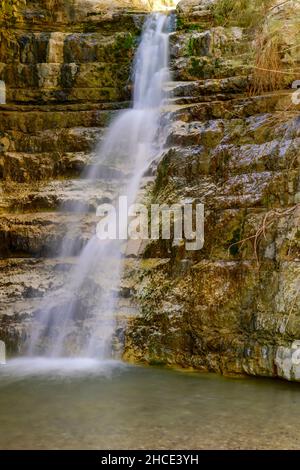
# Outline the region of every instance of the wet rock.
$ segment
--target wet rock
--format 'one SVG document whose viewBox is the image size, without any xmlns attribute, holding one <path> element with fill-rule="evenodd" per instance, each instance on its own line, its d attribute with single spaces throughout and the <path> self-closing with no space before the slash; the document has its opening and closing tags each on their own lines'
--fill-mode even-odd
<svg viewBox="0 0 300 470">
<path fill-rule="evenodd" d="M 253 29 L 234 24 L 216 26 L 213 10 L 218 1 L 181 1 L 178 6 L 178 31 L 171 36 L 171 52 L 176 81 L 166 85 L 173 95 L 168 110 L 172 122 L 167 140 L 168 148 L 160 160 L 151 201 L 172 204 L 188 199 L 205 205 L 205 241 L 202 251 L 191 252 L 170 242 L 154 241 L 145 249 L 144 257 L 168 258 L 169 262 L 151 271 L 142 270 L 136 297 L 140 307 L 140 316 L 131 320 L 127 328 L 124 357 L 129 361 L 177 366 L 228 374 L 247 374 L 299 380 L 299 274 L 299 138 L 299 106 L 292 104 L 291 91 L 282 89 L 272 93 L 248 92 L 252 79 L 255 51 L 253 47 Z M 182 271 L 182 262 L 188 267 Z"/>
</svg>

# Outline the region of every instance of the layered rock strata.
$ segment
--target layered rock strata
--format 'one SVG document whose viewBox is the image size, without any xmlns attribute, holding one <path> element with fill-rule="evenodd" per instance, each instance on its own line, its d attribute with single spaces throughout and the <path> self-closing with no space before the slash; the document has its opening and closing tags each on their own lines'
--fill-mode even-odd
<svg viewBox="0 0 300 470">
<path fill-rule="evenodd" d="M 235 15 L 223 9 L 226 2 L 217 0 L 183 0 L 177 7 L 177 30 L 171 37 L 172 82 L 165 85 L 172 96 L 163 113 L 171 122 L 164 153 L 158 165 L 156 177 L 145 179 L 145 199 L 150 202 L 171 203 L 189 201 L 205 204 L 205 242 L 202 251 L 186 252 L 185 245 L 162 241 L 148 243 L 143 255 L 134 249 L 126 261 L 120 292 L 120 309 L 115 349 L 125 340 L 124 358 L 129 361 L 214 371 L 226 374 L 248 374 L 300 380 L 298 357 L 300 333 L 300 251 L 299 106 L 293 97 L 291 68 L 299 70 L 299 11 L 295 2 L 272 2 L 261 17 L 246 9 Z M 152 2 L 40 1 L 20 1 L 16 10 L 7 10 L 1 29 L 0 58 L 0 79 L 6 84 L 6 104 L 0 105 L 1 182 L 0 219 L 1 281 L 0 332 L 11 352 L 21 349 L 43 298 L 50 292 L 62 286 L 80 251 L 93 232 L 95 225 L 94 210 L 98 203 L 112 200 L 115 186 L 126 173 L 126 167 L 100 168 L 106 179 L 92 186 L 78 178 L 82 171 L 96 164 L 97 146 L 108 124 L 119 109 L 128 106 L 132 58 L 145 14 Z M 275 71 L 268 71 L 256 53 L 260 46 L 272 54 Z M 69 258 L 58 258 L 59 248 L 67 232 L 73 251 Z M 80 202 L 82 210 L 81 227 L 77 227 L 73 209 Z M 92 300 L 92 292 L 101 287 L 101 280 L 92 280 L 87 297 Z M 275 45 L 271 40 L 275 23 L 281 32 Z"/>
<path fill-rule="evenodd" d="M 134 320 L 127 332 L 125 358 L 129 360 L 219 372 L 225 374 L 245 374 L 300 379 L 300 370 L 298 358 L 300 331 L 300 204 L 299 103 L 294 98 L 289 71 L 291 62 L 299 71 L 299 47 L 300 21 L 299 8 L 286 1 L 284 7 L 274 5 L 262 19 L 263 30 L 275 22 L 287 31 L 297 31 L 298 36 L 285 34 L 279 48 L 282 65 L 281 73 L 287 75 L 286 85 L 274 91 L 255 90 L 258 30 L 251 25 L 240 26 L 238 15 L 223 22 L 215 14 L 220 1 L 180 1 L 178 8 L 178 30 L 172 37 L 172 60 L 174 81 L 168 85 L 173 95 L 168 110 L 172 120 L 166 151 L 158 167 L 157 179 L 151 195 L 153 201 L 172 204 L 187 201 L 205 204 L 205 242 L 202 251 L 187 252 L 184 246 L 161 241 L 148 244 L 144 257 L 165 260 L 152 269 L 142 269 L 137 294 L 141 311 L 139 318 Z M 241 10 L 240 19 L 245 20 Z"/>
<path fill-rule="evenodd" d="M 57 0 L 37 1 L 14 1 L 12 10 L 10 2 L 5 3 L 1 13 L 0 78 L 5 84 L 6 103 L 0 105 L 0 238 L 1 272 L 0 337 L 6 342 L 9 354 L 22 350 L 33 322 L 48 294 L 63 286 L 79 252 L 96 230 L 95 208 L 102 202 L 109 202 L 113 199 L 115 190 L 126 175 L 126 168 L 97 164 L 97 150 L 105 130 L 118 111 L 130 105 L 132 62 L 145 16 L 150 7 L 148 2 L 69 1 Z M 127 317 L 132 311 L 125 286 L 120 288 L 120 318 Z M 79 178 L 82 172 L 97 168 L 102 176 L 95 185 Z M 102 279 L 91 279 L 86 308 L 92 307 L 92 292 L 101 288 Z M 67 258 L 59 256 L 63 240 L 65 247 L 72 247 Z M 85 313 L 78 312 L 81 322 Z M 61 310 L 63 315 L 64 305 L 62 301 Z"/>
</svg>

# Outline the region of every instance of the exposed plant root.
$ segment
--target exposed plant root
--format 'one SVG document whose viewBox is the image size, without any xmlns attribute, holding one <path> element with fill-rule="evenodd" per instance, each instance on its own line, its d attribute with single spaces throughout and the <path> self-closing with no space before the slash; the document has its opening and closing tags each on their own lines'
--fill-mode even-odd
<svg viewBox="0 0 300 470">
<path fill-rule="evenodd" d="M 283 211 L 278 210 L 274 209 L 266 213 L 263 219 L 262 223 L 254 235 L 248 237 L 241 240 L 230 245 L 228 249 L 229 250 L 234 246 L 239 245 L 243 246 L 247 241 L 253 241 L 254 256 L 258 267 L 260 266 L 259 254 L 258 253 L 259 244 L 263 236 L 266 241 L 267 237 L 266 232 L 273 224 L 279 218 L 289 215 L 293 212 L 300 207 L 300 204 L 297 204 Z"/>
</svg>

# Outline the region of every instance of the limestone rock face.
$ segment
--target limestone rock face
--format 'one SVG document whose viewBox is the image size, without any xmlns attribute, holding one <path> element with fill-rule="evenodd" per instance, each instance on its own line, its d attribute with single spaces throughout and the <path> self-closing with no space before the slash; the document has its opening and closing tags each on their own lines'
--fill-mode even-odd
<svg viewBox="0 0 300 470">
<path fill-rule="evenodd" d="M 119 110 L 128 107 L 131 94 L 131 79 L 132 61 L 145 16 L 151 6 L 146 1 L 113 1 L 15 0 L 13 10 L 10 2 L 4 0 L 0 14 L 0 79 L 5 83 L 6 103 L 0 105 L 0 227 L 1 284 L 0 337 L 6 342 L 9 354 L 22 349 L 30 327 L 40 307 L 42 299 L 49 291 L 60 288 L 76 256 L 95 231 L 95 210 L 100 203 L 112 201 L 114 191 L 127 170 L 97 164 L 97 147 L 108 124 Z M 100 179 L 96 187 L 78 178 L 82 171 L 92 167 L 105 176 L 106 182 Z M 71 258 L 54 260 L 59 255 L 62 239 L 72 249 L 67 251 Z M 91 286 L 101 289 L 101 281 L 91 280 Z M 80 208 L 80 216 L 74 213 L 74 207 Z M 123 310 L 129 311 L 127 304 Z"/>
<path fill-rule="evenodd" d="M 126 107 L 131 95 L 131 65 L 137 41 L 145 16 L 144 2 L 136 2 L 135 6 L 140 11 L 129 9 L 130 2 L 66 1 L 58 0 L 36 1 L 16 1 L 17 9 L 0 17 L 0 80 L 5 84 L 6 102 L 0 109 L 0 165 L 4 198 L 10 198 L 9 183 L 23 183 L 36 182 L 78 173 L 78 161 L 92 162 L 91 153 L 116 109 Z M 65 166 L 66 160 L 72 161 L 71 166 Z"/>
<path fill-rule="evenodd" d="M 215 371 L 225 374 L 244 374 L 281 377 L 290 380 L 299 380 L 300 298 L 300 246 L 299 242 L 300 204 L 299 104 L 293 99 L 292 75 L 288 74 L 286 81 L 279 81 L 279 88 L 271 92 L 255 87 L 256 56 L 259 39 L 250 18 L 241 14 L 223 19 L 219 1 L 182 0 L 178 6 L 178 31 L 171 36 L 171 51 L 174 81 L 167 86 L 172 95 L 167 113 L 172 120 L 164 154 L 158 167 L 157 177 L 151 197 L 154 202 L 173 204 L 187 200 L 205 205 L 205 242 L 202 251 L 188 252 L 184 243 L 151 242 L 144 253 L 145 259 L 164 259 L 164 263 L 141 271 L 136 296 L 140 306 L 140 317 L 132 320 L 127 332 L 125 355 L 126 360 Z M 261 17 L 260 22 L 265 30 L 264 42 L 269 40 L 275 21 L 278 31 L 296 28 L 300 32 L 299 17 L 291 2 L 285 2 Z M 293 65 L 299 67 L 299 42 L 295 45 L 295 35 L 279 36 L 277 47 L 281 58 L 281 74 Z"/>
<path fill-rule="evenodd" d="M 214 6 L 218 0 L 182 0 L 178 3 L 177 10 L 180 22 L 187 22 L 196 24 L 200 21 L 201 22 L 210 22 L 212 19 L 212 11 Z"/>
<path fill-rule="evenodd" d="M 191 17 L 197 12 L 209 11 L 218 0 L 181 0 L 178 5 L 178 11 L 180 15 L 184 15 L 186 17 Z"/>
<path fill-rule="evenodd" d="M 120 352 L 125 341 L 124 358 L 129 361 L 185 367 L 228 374 L 248 374 L 299 380 L 300 302 L 300 203 L 299 106 L 291 86 L 294 76 L 288 70 L 299 67 L 298 21 L 297 2 L 274 2 L 273 9 L 261 15 L 252 9 L 236 14 L 222 10 L 220 0 L 182 0 L 177 7 L 177 31 L 171 35 L 171 61 L 173 81 L 165 85 L 171 95 L 162 116 L 170 121 L 165 150 L 156 166 L 150 169 L 143 188 L 147 201 L 171 204 L 187 200 L 205 204 L 205 242 L 202 250 L 193 252 L 171 241 L 153 241 L 145 247 L 129 247 L 121 286 L 115 349 Z M 133 56 L 146 13 L 151 9 L 176 6 L 176 1 L 19 0 L 17 10 L 7 9 L 0 21 L 0 79 L 6 83 L 6 104 L 0 104 L 0 242 L 1 266 L 0 339 L 6 342 L 9 354 L 21 350 L 33 322 L 47 293 L 61 288 L 80 251 L 92 235 L 95 225 L 95 209 L 99 203 L 112 201 L 115 188 L 126 175 L 126 168 L 100 165 L 96 158 L 97 146 L 115 113 L 128 106 L 131 93 L 130 76 Z M 272 42 L 274 23 L 281 32 L 275 45 L 271 49 L 277 69 L 262 75 L 258 74 L 257 50 L 266 51 Z M 95 187 L 78 178 L 82 171 L 92 167 L 105 176 Z M 93 292 L 102 288 L 102 279 L 90 279 L 89 308 L 94 309 Z M 63 238 L 70 248 L 68 257 L 57 258 Z M 73 210 L 80 205 L 80 224 Z M 263 38 L 258 36 L 254 21 L 264 33 Z M 253 9 L 256 0 L 247 4 Z"/>
</svg>

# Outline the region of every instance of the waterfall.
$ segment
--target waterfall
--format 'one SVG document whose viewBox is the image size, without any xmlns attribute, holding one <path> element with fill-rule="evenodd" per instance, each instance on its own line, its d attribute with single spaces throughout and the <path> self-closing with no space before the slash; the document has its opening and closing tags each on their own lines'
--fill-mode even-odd
<svg viewBox="0 0 300 470">
<path fill-rule="evenodd" d="M 104 359 L 111 356 L 119 287 L 122 273 L 124 253 L 124 242 L 120 240 L 99 240 L 95 234 L 82 250 L 75 266 L 70 273 L 67 283 L 59 290 L 46 295 L 39 310 L 37 321 L 38 325 L 34 324 L 30 337 L 28 351 L 29 355 L 42 355 L 48 357 L 62 357 L 75 355 Z M 116 185 L 118 189 L 115 194 L 115 200 L 120 196 L 127 196 L 129 205 L 135 202 L 145 171 L 162 150 L 160 136 L 160 111 L 166 96 L 162 86 L 169 78 L 168 60 L 169 56 L 169 38 L 170 16 L 158 13 L 153 13 L 147 17 L 134 63 L 134 80 L 133 105 L 131 109 L 121 112 L 109 128 L 97 153 L 98 161 L 83 174 L 83 178 L 93 183 L 107 179 L 104 169 L 105 165 L 120 165 L 123 172 Z M 68 256 L 71 247 L 64 241 L 61 248 L 61 257 Z M 74 208 L 75 215 L 81 210 Z"/>
</svg>

